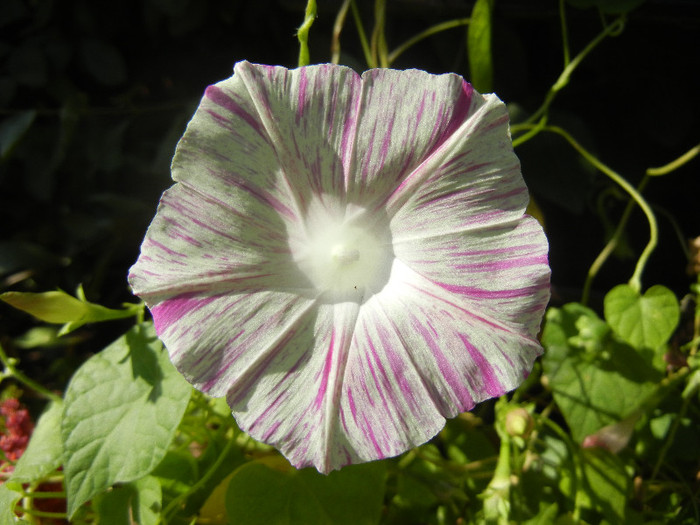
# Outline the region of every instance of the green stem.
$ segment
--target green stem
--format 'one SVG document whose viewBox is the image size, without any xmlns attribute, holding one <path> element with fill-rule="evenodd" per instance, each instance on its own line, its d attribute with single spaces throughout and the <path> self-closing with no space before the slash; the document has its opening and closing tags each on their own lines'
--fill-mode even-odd
<svg viewBox="0 0 700 525">
<path fill-rule="evenodd" d="M 402 54 L 408 49 L 419 42 L 437 33 L 457 27 L 469 25 L 470 18 L 462 18 L 444 22 L 430 27 L 401 44 L 388 55 L 388 63 L 391 64 Z"/>
<path fill-rule="evenodd" d="M 508 517 L 510 513 L 510 487 L 511 483 L 510 479 L 511 469 L 511 441 L 509 435 L 501 438 L 500 450 L 497 464 L 492 478 L 483 494 L 484 498 L 484 516 L 486 524 L 508 524 Z"/>
<path fill-rule="evenodd" d="M 186 492 L 173 499 L 163 511 L 159 520 L 157 523 L 162 523 L 164 521 L 163 517 L 174 511 L 182 502 L 206 484 L 211 477 L 217 472 L 218 468 L 227 457 L 230 451 L 236 443 L 236 440 L 232 438 L 228 440 L 228 441 L 216 460 L 202 477 Z"/>
<path fill-rule="evenodd" d="M 382 68 L 389 67 L 387 46 L 385 36 L 386 12 L 386 0 L 375 0 L 375 25 L 372 36 L 371 43 L 371 51 L 374 64 Z"/>
<path fill-rule="evenodd" d="M 26 376 L 26 375 L 16 368 L 15 364 L 16 360 L 8 357 L 1 345 L 0 346 L 0 360 L 4 364 L 5 369 L 0 377 L 0 380 L 6 377 L 12 377 L 48 399 L 56 402 L 60 402 L 62 401 L 61 397 L 50 391 L 35 381 Z"/>
<path fill-rule="evenodd" d="M 359 11 L 355 0 L 351 0 L 351 7 L 355 24 L 357 28 L 358 34 L 365 58 L 366 61 L 369 68 L 376 68 L 377 64 L 373 60 L 371 49 L 367 38 Z"/>
<path fill-rule="evenodd" d="M 638 292 L 641 291 L 641 275 L 649 257 L 657 245 L 658 239 L 658 229 L 656 219 L 649 205 L 637 190 L 626 180 L 620 175 L 610 168 L 601 162 L 585 149 L 564 130 L 556 126 L 545 126 L 543 130 L 555 133 L 561 136 L 587 161 L 596 168 L 607 176 L 626 191 L 634 201 L 642 210 L 646 217 L 649 224 L 650 232 L 650 239 L 643 251 L 638 260 L 633 274 L 629 281 L 629 285 Z"/>
<path fill-rule="evenodd" d="M 23 492 L 22 495 L 23 498 L 36 499 L 66 499 L 66 492 Z"/>
<path fill-rule="evenodd" d="M 624 25 L 624 15 L 617 18 L 613 23 L 609 25 L 593 40 L 572 60 L 567 64 L 557 80 L 548 92 L 542 105 L 528 118 L 527 123 L 531 123 L 540 119 L 546 112 L 559 91 L 565 87 L 568 83 L 572 74 L 585 57 L 604 39 L 608 36 L 619 32 Z"/>
<path fill-rule="evenodd" d="M 340 42 L 340 35 L 344 26 L 350 6 L 352 0 L 345 0 L 337 14 L 333 29 L 333 33 L 331 43 L 331 62 L 334 64 L 338 64 L 340 60 L 340 53 L 341 49 Z"/>
<path fill-rule="evenodd" d="M 514 133 L 518 132 L 521 129 L 527 129 L 528 131 L 513 140 L 512 143 L 514 148 L 529 140 L 538 134 L 543 129 L 546 124 L 547 120 L 547 116 L 545 114 L 536 125 L 526 124 L 516 124 L 511 127 L 511 132 Z"/>
<path fill-rule="evenodd" d="M 308 0 L 307 2 L 304 21 L 297 31 L 297 35 L 300 47 L 298 67 L 306 66 L 310 64 L 310 57 L 308 43 L 310 29 L 316 17 L 317 9 L 316 0 Z"/>
<path fill-rule="evenodd" d="M 34 509 L 24 509 L 24 508 L 20 510 L 24 513 L 34 517 L 48 518 L 52 518 L 60 520 L 67 520 L 68 516 L 65 512 L 56 512 L 42 511 Z"/>
<path fill-rule="evenodd" d="M 646 174 L 649 176 L 661 176 L 671 172 L 679 168 L 683 165 L 688 162 L 700 153 L 700 143 L 698 145 L 692 148 L 687 152 L 667 165 L 660 167 L 647 169 Z"/>
<path fill-rule="evenodd" d="M 698 347 L 700 343 L 700 290 L 700 274 L 698 274 L 695 287 L 696 292 L 695 297 L 695 304 L 694 331 L 694 335 L 693 342 L 690 347 L 689 354 L 691 356 L 695 356 L 698 351 Z"/>
<path fill-rule="evenodd" d="M 581 303 L 585 306 L 588 302 L 593 281 L 604 263 L 614 251 L 618 245 L 621 239 L 628 221 L 635 206 L 635 201 L 630 198 L 613 234 L 603 249 L 591 265 L 588 272 L 583 288 Z M 645 176 L 636 189 L 639 194 L 644 190 L 649 179 Z"/>
<path fill-rule="evenodd" d="M 563 48 L 564 66 L 565 68 L 569 65 L 570 61 L 570 54 L 568 38 L 568 32 L 566 20 L 565 5 L 565 0 L 559 0 L 559 10 L 561 25 L 562 38 Z"/>
</svg>

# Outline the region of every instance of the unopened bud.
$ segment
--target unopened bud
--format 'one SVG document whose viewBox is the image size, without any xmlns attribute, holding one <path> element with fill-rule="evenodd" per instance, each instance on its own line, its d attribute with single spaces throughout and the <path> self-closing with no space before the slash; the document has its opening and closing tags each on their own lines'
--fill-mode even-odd
<svg viewBox="0 0 700 525">
<path fill-rule="evenodd" d="M 534 427 L 534 420 L 529 412 L 524 408 L 515 408 L 506 415 L 505 427 L 509 435 L 516 437 L 527 438 Z"/>
</svg>

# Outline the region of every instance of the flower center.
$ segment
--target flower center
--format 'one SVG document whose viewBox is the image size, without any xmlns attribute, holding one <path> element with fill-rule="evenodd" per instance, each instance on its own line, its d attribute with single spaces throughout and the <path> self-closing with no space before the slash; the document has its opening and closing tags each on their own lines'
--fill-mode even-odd
<svg viewBox="0 0 700 525">
<path fill-rule="evenodd" d="M 328 210 L 311 209 L 305 221 L 306 230 L 302 236 L 290 236 L 290 246 L 299 268 L 326 300 L 337 302 L 349 300 L 362 301 L 383 288 L 389 277 L 393 256 L 388 228 L 380 221 L 370 220 L 364 210 L 357 207 L 352 207 L 345 210 L 345 214 L 333 213 Z"/>
<path fill-rule="evenodd" d="M 360 257 L 360 253 L 358 249 L 354 248 L 349 248 L 342 244 L 338 244 L 332 248 L 331 252 L 331 256 L 333 260 L 336 264 L 343 265 L 347 265 L 358 261 Z"/>
</svg>

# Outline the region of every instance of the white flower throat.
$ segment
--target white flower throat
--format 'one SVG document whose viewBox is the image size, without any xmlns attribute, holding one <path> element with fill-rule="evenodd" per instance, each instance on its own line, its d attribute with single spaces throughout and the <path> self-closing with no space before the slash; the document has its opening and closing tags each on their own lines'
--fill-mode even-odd
<svg viewBox="0 0 700 525">
<path fill-rule="evenodd" d="M 381 290 L 388 280 L 393 256 L 388 228 L 379 221 L 369 221 L 364 209 L 354 206 L 347 207 L 342 215 L 318 206 L 310 207 L 306 219 L 304 235 L 290 235 L 290 244 L 294 258 L 300 269 L 319 292 L 332 301 L 353 300 L 361 300 Z"/>
</svg>

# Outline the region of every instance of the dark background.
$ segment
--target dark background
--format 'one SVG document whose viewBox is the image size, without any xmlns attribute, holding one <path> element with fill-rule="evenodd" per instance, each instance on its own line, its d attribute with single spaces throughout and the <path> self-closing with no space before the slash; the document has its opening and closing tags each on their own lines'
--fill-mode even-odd
<svg viewBox="0 0 700 525">
<path fill-rule="evenodd" d="M 229 76 L 236 60 L 296 66 L 298 50 L 294 29 L 302 22 L 305 1 L 186 0 L 64 1 L 1 0 L 0 11 L 0 290 L 45 291 L 60 288 L 72 293 L 81 282 L 89 300 L 113 307 L 132 300 L 125 280 L 162 191 L 170 185 L 169 164 L 175 145 L 206 86 Z M 605 40 L 582 64 L 552 107 L 550 122 L 564 127 L 608 165 L 636 184 L 648 167 L 666 164 L 700 142 L 700 4 L 694 1 L 648 0 L 628 14 L 623 34 Z M 560 137 L 542 135 L 518 148 L 524 176 L 544 214 L 550 240 L 555 302 L 578 300 L 587 269 L 603 245 L 627 201 L 603 175 L 589 168 Z M 557 0 L 497 0 L 494 18 L 495 92 L 519 115 L 536 110 L 563 68 L 561 33 Z M 682 297 L 690 282 L 679 237 L 700 236 L 700 158 L 676 172 L 651 182 L 645 194 L 658 212 L 661 241 L 644 274 L 644 287 L 664 283 Z M 388 0 L 387 39 L 391 49 L 434 23 L 469 16 L 473 2 L 462 0 Z M 127 322 L 85 328 L 52 352 L 29 354 L 29 362 L 45 363 L 40 379 L 60 385 L 85 354 L 97 350 L 124 331 Z M 400 57 L 393 67 L 423 69 L 435 73 L 453 71 L 469 78 L 464 27 L 427 39 Z M 648 227 L 642 213 L 633 213 L 624 244 L 594 282 L 594 307 L 610 287 L 627 281 L 648 238 Z M 566 7 L 572 57 L 602 30 L 601 15 L 596 8 Z M 319 0 L 318 18 L 311 31 L 311 62 L 329 61 L 332 27 L 340 2 Z M 4 305 L 0 307 L 0 342 L 14 354 L 13 340 L 37 323 Z M 354 23 L 349 16 L 342 36 L 342 62 L 360 71 L 365 67 Z M 359 2 L 368 33 L 373 25 L 371 2 Z M 669 217 L 678 222 L 678 235 Z"/>
</svg>

